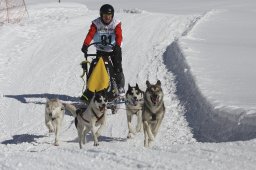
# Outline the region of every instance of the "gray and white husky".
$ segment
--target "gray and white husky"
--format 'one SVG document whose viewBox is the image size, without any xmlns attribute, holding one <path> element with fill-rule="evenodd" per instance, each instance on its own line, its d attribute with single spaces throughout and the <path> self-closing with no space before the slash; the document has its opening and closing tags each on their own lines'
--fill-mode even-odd
<svg viewBox="0 0 256 170">
<path fill-rule="evenodd" d="M 147 147 L 151 147 L 157 134 L 165 113 L 165 106 L 163 100 L 164 95 L 161 86 L 161 82 L 159 79 L 156 84 L 152 85 L 149 81 L 146 81 L 147 88 L 144 95 L 144 102 L 142 114 L 143 127 L 144 131 L 144 146 Z"/>
<path fill-rule="evenodd" d="M 81 150 L 82 148 L 82 144 L 84 144 L 87 142 L 86 139 L 86 134 L 90 131 L 91 131 L 94 141 L 94 146 L 98 146 L 99 145 L 98 138 L 106 124 L 106 108 L 107 102 L 105 97 L 105 93 L 95 93 L 89 104 L 86 109 L 82 111 L 78 109 L 74 106 L 70 104 L 65 104 L 66 109 L 72 113 L 75 118 L 75 122 L 78 134 L 79 142 L 79 146 Z M 96 127 L 98 127 L 99 126 L 98 130 Z"/>
<path fill-rule="evenodd" d="M 128 130 L 129 130 L 127 138 L 131 138 L 137 133 L 141 131 L 142 127 L 142 112 L 143 100 L 143 96 L 144 92 L 141 90 L 140 89 L 137 83 L 136 82 L 136 86 L 133 87 L 128 84 L 128 89 L 125 96 L 126 98 L 126 104 L 125 102 L 126 107 L 127 121 L 128 126 Z M 137 120 L 136 131 L 133 129 L 132 124 L 132 118 L 135 114 L 137 116 Z"/>
<path fill-rule="evenodd" d="M 50 99 L 52 100 L 46 99 L 45 114 L 45 123 L 48 129 L 49 129 L 49 133 L 55 132 L 55 143 L 54 143 L 57 147 L 59 144 L 59 140 L 60 132 L 63 120 L 65 110 L 64 106 L 60 100 L 58 99 Z"/>
</svg>

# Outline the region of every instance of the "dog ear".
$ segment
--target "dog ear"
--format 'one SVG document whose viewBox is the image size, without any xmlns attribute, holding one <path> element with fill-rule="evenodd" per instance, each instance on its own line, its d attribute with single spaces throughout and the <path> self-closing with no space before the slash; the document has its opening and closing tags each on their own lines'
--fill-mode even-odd
<svg viewBox="0 0 256 170">
<path fill-rule="evenodd" d="M 139 89 L 139 87 L 137 83 L 136 84 L 136 88 Z"/>
<path fill-rule="evenodd" d="M 137 83 L 136 84 L 136 85 L 135 89 L 139 91 L 140 93 L 141 91 Z"/>
<path fill-rule="evenodd" d="M 156 85 L 161 86 L 161 81 L 159 79 L 156 84 Z"/>
<path fill-rule="evenodd" d="M 151 85 L 149 81 L 147 79 L 146 83 L 147 87 L 150 87 Z"/>
<path fill-rule="evenodd" d="M 131 87 L 129 83 L 128 84 L 128 90 L 132 88 Z"/>
</svg>

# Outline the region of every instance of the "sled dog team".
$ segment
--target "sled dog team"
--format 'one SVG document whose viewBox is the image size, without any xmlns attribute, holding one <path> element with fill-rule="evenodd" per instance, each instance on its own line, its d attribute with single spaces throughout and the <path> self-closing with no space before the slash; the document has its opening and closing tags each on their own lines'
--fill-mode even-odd
<svg viewBox="0 0 256 170">
<path fill-rule="evenodd" d="M 140 132 L 143 127 L 144 137 L 144 147 L 151 147 L 157 134 L 165 113 L 165 108 L 163 100 L 164 95 L 161 86 L 160 79 L 155 83 L 157 84 L 152 84 L 148 81 L 146 81 L 146 90 L 144 93 L 139 87 L 137 83 L 136 86 L 132 86 L 128 85 L 128 89 L 125 96 L 126 100 L 125 104 L 127 116 L 128 132 L 127 138 L 132 138 L 136 133 Z M 99 144 L 98 138 L 100 135 L 106 124 L 106 110 L 107 103 L 104 92 L 100 93 L 95 93 L 89 104 L 85 110 L 77 109 L 74 105 L 63 103 L 58 99 L 47 99 L 45 110 L 45 123 L 50 133 L 53 132 L 55 133 L 55 145 L 59 145 L 59 140 L 61 125 L 63 120 L 65 109 L 72 113 L 75 118 L 75 123 L 78 134 L 78 140 L 80 149 L 82 149 L 82 145 L 86 143 L 86 134 L 91 131 L 92 136 L 94 141 L 94 146 L 98 146 Z M 132 126 L 132 118 L 135 114 L 137 117 L 137 124 L 135 130 Z"/>
</svg>

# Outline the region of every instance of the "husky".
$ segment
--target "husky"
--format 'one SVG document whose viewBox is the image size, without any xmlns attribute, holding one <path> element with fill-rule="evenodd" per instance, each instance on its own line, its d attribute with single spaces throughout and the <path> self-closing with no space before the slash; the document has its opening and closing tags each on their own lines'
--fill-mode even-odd
<svg viewBox="0 0 256 170">
<path fill-rule="evenodd" d="M 142 127 L 142 115 L 143 97 L 144 93 L 139 87 L 137 83 L 135 87 L 130 86 L 130 84 L 128 84 L 128 89 L 125 95 L 126 100 L 125 104 L 126 108 L 127 119 L 128 129 L 129 130 L 127 138 L 131 138 L 137 133 L 141 131 Z M 132 124 L 131 123 L 133 115 L 135 115 L 137 116 L 137 120 L 136 131 L 132 128 Z"/>
<path fill-rule="evenodd" d="M 81 150 L 82 148 L 82 144 L 84 144 L 87 142 L 86 139 L 86 134 L 90 131 L 91 131 L 94 141 L 94 146 L 98 146 L 99 145 L 98 138 L 106 124 L 106 107 L 107 103 L 106 98 L 106 94 L 102 92 L 103 93 L 94 93 L 94 95 L 90 101 L 86 109 L 82 110 L 80 109 L 76 109 L 76 107 L 70 104 L 65 104 L 66 109 L 72 113 L 75 118 L 75 124 L 77 129 L 79 141 L 79 146 Z M 100 126 L 99 127 L 97 131 L 96 126 Z"/>
<path fill-rule="evenodd" d="M 144 96 L 144 102 L 142 114 L 143 127 L 144 131 L 144 147 L 151 147 L 158 132 L 158 130 L 164 117 L 165 111 L 165 106 L 163 101 L 163 97 L 164 95 L 161 86 L 161 82 L 159 79 L 155 85 L 150 84 L 150 83 L 147 79 L 146 83 L 147 87 Z"/>
<path fill-rule="evenodd" d="M 51 133 L 55 132 L 55 141 L 54 145 L 59 146 L 59 136 L 63 120 L 64 116 L 65 109 L 64 106 L 59 99 L 50 99 L 52 100 L 46 99 L 45 114 L 45 123 L 48 129 L 49 129 L 49 133 Z"/>
</svg>

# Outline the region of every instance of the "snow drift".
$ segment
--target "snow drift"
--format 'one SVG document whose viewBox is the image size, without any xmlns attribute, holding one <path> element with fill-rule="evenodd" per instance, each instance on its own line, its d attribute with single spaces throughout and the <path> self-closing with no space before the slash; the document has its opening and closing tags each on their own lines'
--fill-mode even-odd
<svg viewBox="0 0 256 170">
<path fill-rule="evenodd" d="M 176 77 L 177 93 L 176 93 L 178 97 L 184 105 L 186 109 L 185 115 L 190 127 L 192 128 L 194 136 L 198 141 L 203 142 L 222 142 L 244 140 L 248 140 L 256 137 L 256 117 L 252 114 L 247 116 L 248 111 L 240 108 L 238 109 L 227 108 L 225 109 L 221 108 L 217 108 L 204 97 L 200 90 L 197 86 L 196 81 L 192 73 L 181 48 L 177 39 L 169 46 L 164 54 L 164 62 L 168 69 L 173 72 Z"/>
</svg>

